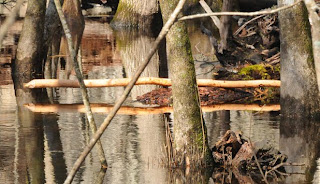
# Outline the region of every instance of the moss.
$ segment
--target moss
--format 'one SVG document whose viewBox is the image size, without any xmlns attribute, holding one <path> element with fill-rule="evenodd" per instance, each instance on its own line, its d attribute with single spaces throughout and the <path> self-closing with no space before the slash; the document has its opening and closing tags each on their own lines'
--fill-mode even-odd
<svg viewBox="0 0 320 184">
<path fill-rule="evenodd" d="M 308 20 L 308 13 L 307 9 L 305 5 L 302 5 L 301 8 L 297 8 L 297 14 L 301 14 L 303 16 L 301 16 L 303 20 L 301 22 L 301 28 L 305 30 L 301 33 L 304 33 L 307 39 L 305 39 L 303 40 L 304 48 L 306 48 L 306 52 L 309 53 L 310 53 L 308 59 L 308 64 L 311 66 L 313 66 L 314 60 L 312 52 L 313 54 L 313 52 L 311 36 L 311 27 Z"/>
<path fill-rule="evenodd" d="M 153 15 L 142 15 L 138 12 L 135 11 L 134 5 L 131 4 L 124 1 L 120 1 L 115 15 L 112 21 L 111 20 L 111 25 L 112 27 L 129 28 L 150 28 L 152 17 L 153 19 Z"/>
<path fill-rule="evenodd" d="M 273 68 L 275 73 L 276 72 L 279 72 L 280 74 L 281 68 L 279 63 L 277 66 L 276 64 Z"/>
<path fill-rule="evenodd" d="M 215 12 L 220 12 L 222 10 L 223 0 L 217 0 L 213 1 L 211 5 L 211 9 Z"/>
<path fill-rule="evenodd" d="M 300 25 L 295 25 L 295 27 L 300 27 L 298 28 L 302 31 L 299 31 L 299 35 L 294 35 L 294 34 L 290 37 L 292 43 L 299 43 L 304 47 L 300 47 L 308 54 L 307 64 L 308 63 L 311 69 L 314 64 L 313 51 L 312 47 L 311 32 L 311 28 L 308 19 L 308 12 L 306 6 L 303 4 L 299 5 L 301 6 L 295 6 L 297 7 L 293 8 L 293 11 L 295 15 L 295 23 Z"/>
<path fill-rule="evenodd" d="M 250 80 L 258 78 L 265 79 L 270 79 L 271 77 L 268 73 L 266 67 L 264 65 L 258 64 L 256 65 L 251 65 L 247 67 L 242 68 L 239 72 L 238 74 L 242 76 L 244 80 Z"/>
</svg>

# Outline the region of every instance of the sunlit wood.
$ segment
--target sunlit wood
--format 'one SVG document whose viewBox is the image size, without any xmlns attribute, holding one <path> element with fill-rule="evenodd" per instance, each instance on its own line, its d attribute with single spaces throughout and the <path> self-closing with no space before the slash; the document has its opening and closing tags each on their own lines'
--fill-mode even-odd
<svg viewBox="0 0 320 184">
<path fill-rule="evenodd" d="M 280 111 L 280 105 L 278 104 L 265 105 L 255 104 L 219 104 L 215 105 L 202 106 L 202 112 L 210 112 L 224 110 L 238 110 L 259 111 Z M 78 112 L 85 113 L 85 109 L 84 105 L 80 104 L 26 104 L 25 107 L 34 112 L 41 113 L 58 113 L 62 112 L 67 113 L 71 113 Z M 118 112 L 119 114 L 134 115 L 155 114 L 168 113 L 173 111 L 173 107 L 136 107 L 122 106 Z M 91 104 L 91 108 L 94 113 L 109 113 L 113 107 L 113 106 L 106 104 Z"/>
<path fill-rule="evenodd" d="M 266 87 L 280 87 L 280 80 L 252 80 L 230 81 L 221 80 L 205 79 L 197 79 L 198 86 L 216 87 L 229 88 L 245 88 Z M 64 87 L 79 88 L 79 82 L 74 80 L 52 79 L 35 79 L 23 85 L 26 88 L 37 88 L 60 87 Z M 84 80 L 86 87 L 91 88 L 109 87 L 126 86 L 130 82 L 131 78 L 124 78 L 122 79 L 98 79 Z M 171 80 L 165 78 L 147 77 L 139 78 L 135 85 L 152 85 L 171 86 Z"/>
</svg>

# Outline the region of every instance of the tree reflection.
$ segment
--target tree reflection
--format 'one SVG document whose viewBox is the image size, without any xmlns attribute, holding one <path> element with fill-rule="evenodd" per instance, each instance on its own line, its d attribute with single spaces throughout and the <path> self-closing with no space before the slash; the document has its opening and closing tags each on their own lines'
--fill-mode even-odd
<svg viewBox="0 0 320 184">
<path fill-rule="evenodd" d="M 44 136 L 43 131 L 43 127 L 41 119 L 41 115 L 34 114 L 27 110 L 22 108 L 18 108 L 18 116 L 19 132 L 19 136 L 18 147 L 18 154 L 17 158 L 18 158 L 17 168 L 18 178 L 15 179 L 20 183 L 29 183 L 40 184 L 45 182 L 44 165 L 44 149 L 43 138 Z"/>
<path fill-rule="evenodd" d="M 17 173 L 15 180 L 19 183 L 33 183 L 38 184 L 54 182 L 55 183 L 63 183 L 66 177 L 66 167 L 63 153 L 61 143 L 59 129 L 57 122 L 58 119 L 56 114 L 49 114 L 45 115 L 37 113 L 34 113 L 22 107 L 17 110 L 18 124 L 18 140 L 16 146 L 17 169 L 16 173 Z"/>
<path fill-rule="evenodd" d="M 294 166 L 288 167 L 286 169 L 288 173 L 294 174 L 286 179 L 287 183 L 300 183 L 305 181 L 312 182 L 315 171 L 317 166 L 316 161 L 320 155 L 320 133 L 320 125 L 318 121 L 311 120 L 305 119 L 294 119 L 282 118 L 280 126 L 280 151 L 288 156 L 288 162 L 297 163 L 301 163 L 305 164 L 305 167 L 298 167 Z"/>
</svg>

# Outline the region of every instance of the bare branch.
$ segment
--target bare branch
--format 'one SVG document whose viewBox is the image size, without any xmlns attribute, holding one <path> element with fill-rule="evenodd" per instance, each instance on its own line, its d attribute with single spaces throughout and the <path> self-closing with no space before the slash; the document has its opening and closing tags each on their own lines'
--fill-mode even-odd
<svg viewBox="0 0 320 184">
<path fill-rule="evenodd" d="M 292 7 L 300 3 L 303 0 L 299 0 L 291 5 L 281 7 L 276 9 L 270 10 L 266 10 L 254 12 L 219 12 L 209 13 L 199 14 L 187 16 L 182 17 L 178 19 L 178 21 L 194 19 L 199 18 L 213 16 L 255 16 L 265 14 L 263 15 L 276 13 L 278 12 Z"/>
<path fill-rule="evenodd" d="M 238 30 L 234 32 L 233 36 L 235 36 L 239 34 L 241 30 L 243 30 L 247 25 L 255 20 L 256 20 L 266 15 L 261 15 L 259 16 L 258 16 L 254 18 L 253 18 L 245 23 L 240 27 L 237 29 Z"/>
</svg>

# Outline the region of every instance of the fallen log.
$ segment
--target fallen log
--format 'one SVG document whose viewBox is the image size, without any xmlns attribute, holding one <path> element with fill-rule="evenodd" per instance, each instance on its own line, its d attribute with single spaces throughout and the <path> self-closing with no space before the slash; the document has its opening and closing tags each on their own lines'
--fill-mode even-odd
<svg viewBox="0 0 320 184">
<path fill-rule="evenodd" d="M 261 111 L 280 111 L 280 105 L 278 104 L 265 105 L 253 104 L 216 104 L 218 105 L 201 106 L 203 112 L 209 112 L 225 110 L 240 110 Z M 41 113 L 48 113 L 69 112 L 78 112 L 85 113 L 85 108 L 83 104 L 26 104 L 23 106 L 34 112 Z M 157 114 L 173 112 L 173 108 L 169 106 L 163 107 L 136 107 L 122 106 L 119 111 L 119 114 L 139 115 L 150 114 Z M 104 104 L 90 104 L 91 108 L 94 113 L 109 113 L 113 107 L 112 105 Z"/>
<path fill-rule="evenodd" d="M 205 79 L 198 79 L 197 82 L 198 86 L 214 87 L 229 88 L 247 88 L 268 87 L 280 87 L 280 80 L 252 80 L 230 81 L 221 80 Z M 58 87 L 62 87 L 79 88 L 79 82 L 74 80 L 50 79 L 36 79 L 24 84 L 24 88 L 43 88 Z M 115 87 L 124 86 L 128 85 L 131 79 L 129 78 L 125 78 L 121 79 L 99 79 L 83 80 L 87 88 Z M 171 80 L 165 78 L 147 77 L 139 78 L 135 85 L 152 85 L 171 86 Z"/>
</svg>

